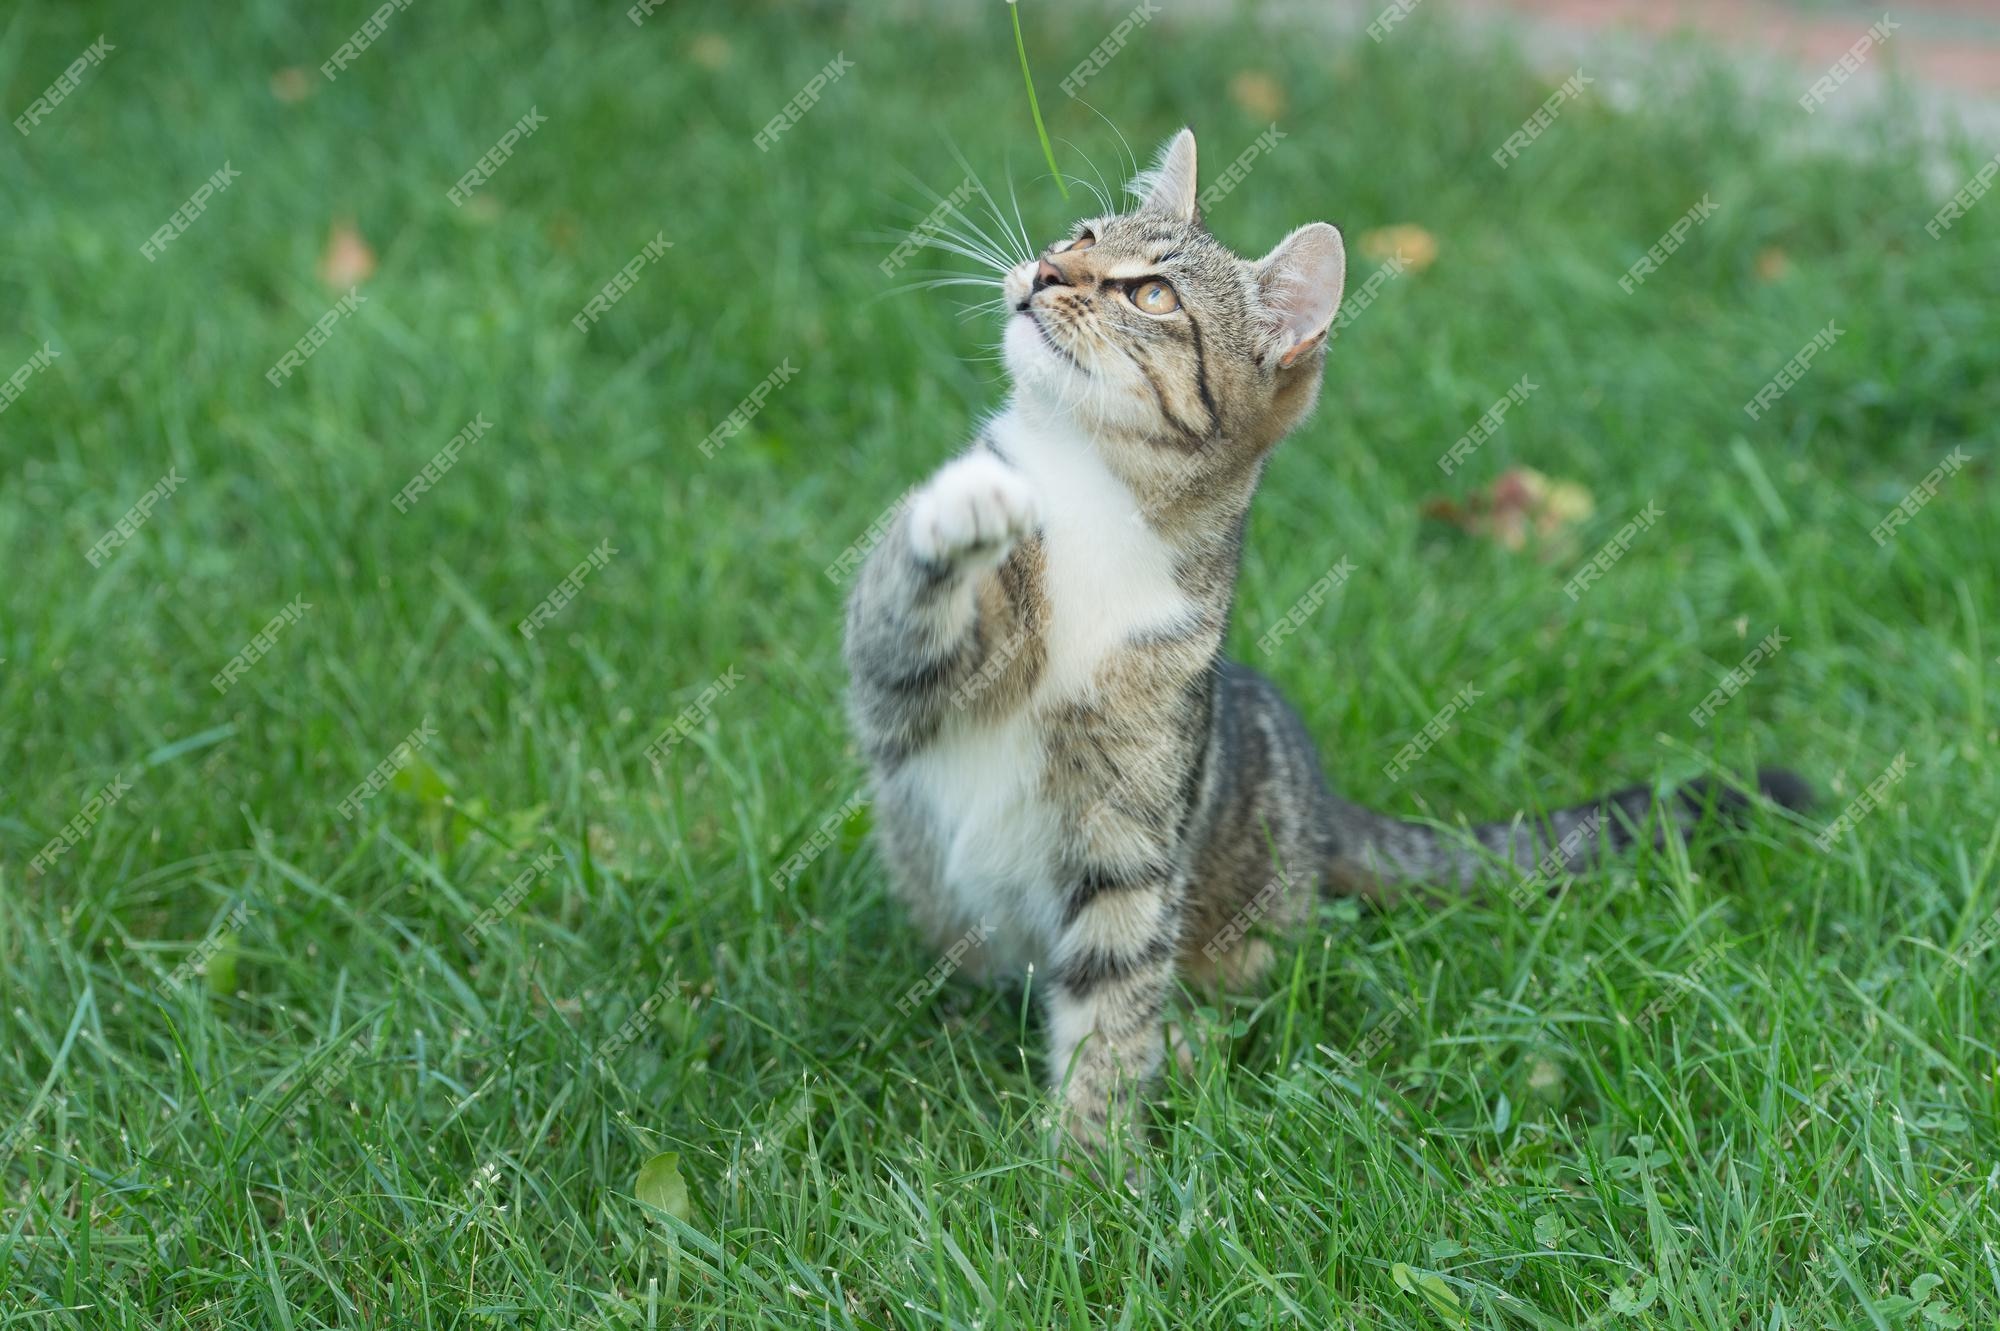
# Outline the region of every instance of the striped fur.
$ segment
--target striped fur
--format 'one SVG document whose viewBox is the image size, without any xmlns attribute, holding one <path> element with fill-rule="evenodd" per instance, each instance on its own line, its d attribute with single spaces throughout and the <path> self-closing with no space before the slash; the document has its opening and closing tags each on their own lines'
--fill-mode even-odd
<svg viewBox="0 0 2000 1331">
<path fill-rule="evenodd" d="M 1629 790 L 1536 824 L 1490 824 L 1457 836 L 1356 808 L 1327 792 L 1312 741 L 1271 682 L 1221 656 L 1249 505 L 1269 450 L 1313 408 L 1344 269 L 1339 233 L 1322 223 L 1299 229 L 1262 261 L 1242 261 L 1209 235 L 1195 214 L 1194 139 L 1185 131 L 1168 145 L 1134 212 L 1081 223 L 1075 236 L 1007 274 L 1006 358 L 1016 392 L 970 447 L 923 486 L 861 570 L 846 633 L 853 724 L 871 768 L 879 837 L 899 894 L 940 950 L 978 936 L 967 965 L 976 978 L 1033 972 L 1048 1009 L 1051 1075 L 1068 1135 L 1089 1145 L 1103 1144 L 1161 1058 L 1163 1011 L 1176 975 L 1242 982 L 1255 972 L 1261 946 L 1242 926 L 1300 921 L 1320 890 L 1378 894 L 1414 885 L 1463 890 L 1498 862 L 1531 871 L 1557 846 L 1569 868 L 1627 840 L 1652 811 L 1651 791 Z M 1163 316 L 1139 308 L 1134 284 L 1170 282 L 1179 307 Z M 1688 793 L 1664 807 L 1682 823 L 1700 815 L 1700 796 Z M 1795 803 L 1803 789 L 1774 777 L 1771 793 Z"/>
</svg>

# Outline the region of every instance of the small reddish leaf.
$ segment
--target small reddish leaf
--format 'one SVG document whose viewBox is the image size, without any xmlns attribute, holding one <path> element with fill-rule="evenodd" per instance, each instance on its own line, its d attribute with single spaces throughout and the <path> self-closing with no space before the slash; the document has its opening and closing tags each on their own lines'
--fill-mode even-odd
<svg viewBox="0 0 2000 1331">
<path fill-rule="evenodd" d="M 333 224 L 318 266 L 319 279 L 330 289 L 344 290 L 366 281 L 374 274 L 377 264 L 375 253 L 350 221 L 340 220 Z"/>
</svg>

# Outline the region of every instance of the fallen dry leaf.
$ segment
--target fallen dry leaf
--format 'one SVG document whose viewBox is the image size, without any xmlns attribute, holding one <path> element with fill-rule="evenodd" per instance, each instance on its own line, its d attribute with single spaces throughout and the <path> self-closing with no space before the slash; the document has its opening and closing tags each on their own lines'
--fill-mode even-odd
<svg viewBox="0 0 2000 1331">
<path fill-rule="evenodd" d="M 299 103 L 313 92 L 313 83 L 305 70 L 299 67 L 285 67 L 274 72 L 269 79 L 270 91 L 277 100 L 287 103 Z"/>
<path fill-rule="evenodd" d="M 337 220 L 332 227 L 318 266 L 319 279 L 331 289 L 344 289 L 361 284 L 374 274 L 377 264 L 375 253 L 350 221 Z"/>
<path fill-rule="evenodd" d="M 1385 262 L 1399 254 L 1410 271 L 1422 271 L 1435 261 L 1438 251 L 1437 240 L 1426 228 L 1413 223 L 1404 223 L 1373 229 L 1362 233 L 1358 240 L 1359 249 L 1364 256 L 1377 262 Z"/>
<path fill-rule="evenodd" d="M 1282 111 L 1285 99 L 1283 89 L 1271 75 L 1262 71 L 1246 70 L 1237 74 L 1231 81 L 1230 94 L 1233 100 L 1250 115 L 1259 120 L 1275 120 Z"/>
<path fill-rule="evenodd" d="M 710 70 L 719 69 L 729 61 L 732 51 L 728 40 L 718 33 L 706 32 L 696 36 L 689 45 L 689 56 L 698 64 Z"/>
<path fill-rule="evenodd" d="M 1761 250 L 1757 255 L 1754 262 L 1756 275 L 1761 281 L 1770 282 L 1781 280 L 1789 271 L 1789 260 L 1786 251 L 1780 247 L 1772 246 Z"/>
<path fill-rule="evenodd" d="M 1553 480 L 1530 468 L 1512 468 L 1498 476 L 1488 488 L 1472 492 L 1463 502 L 1446 497 L 1428 499 L 1420 510 L 1426 516 L 1449 522 L 1473 534 L 1488 537 L 1510 551 L 1522 551 L 1533 537 L 1541 556 L 1552 559 L 1568 554 L 1572 526 L 1594 513 L 1594 501 L 1589 491 L 1578 483 Z"/>
</svg>

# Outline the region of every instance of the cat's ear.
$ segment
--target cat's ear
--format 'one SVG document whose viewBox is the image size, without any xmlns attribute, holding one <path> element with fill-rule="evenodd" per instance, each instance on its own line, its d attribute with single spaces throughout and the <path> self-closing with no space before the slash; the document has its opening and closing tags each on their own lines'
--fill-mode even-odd
<svg viewBox="0 0 2000 1331">
<path fill-rule="evenodd" d="M 1266 324 L 1266 347 L 1277 356 L 1280 367 L 1288 367 L 1323 341 L 1339 306 L 1344 284 L 1345 260 L 1344 245 L 1338 229 L 1324 222 L 1313 222 L 1294 231 L 1255 265 L 1255 277 Z"/>
<path fill-rule="evenodd" d="M 1163 145 L 1152 168 L 1138 173 L 1128 188 L 1140 201 L 1138 212 L 1166 216 L 1181 221 L 1197 221 L 1196 144 L 1192 129 L 1183 128 Z"/>
</svg>

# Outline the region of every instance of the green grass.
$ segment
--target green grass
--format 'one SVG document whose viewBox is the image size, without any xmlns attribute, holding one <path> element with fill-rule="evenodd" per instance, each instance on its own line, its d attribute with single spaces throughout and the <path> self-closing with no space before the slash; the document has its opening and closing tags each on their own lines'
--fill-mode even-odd
<svg viewBox="0 0 2000 1331">
<path fill-rule="evenodd" d="M 0 90 L 13 117 L 101 32 L 117 48 L 31 136 L 0 135 L 0 378 L 48 342 L 61 354 L 0 417 L 0 1326 L 1448 1327 L 1433 1272 L 1474 1327 L 1896 1327 L 1913 1283 L 1933 1313 L 1994 1325 L 2000 949 L 1976 950 L 1997 908 L 2000 543 L 1993 520 L 1996 202 L 1933 241 L 1922 228 L 1986 149 L 1926 178 L 1894 121 L 1837 157 L 1789 147 L 1790 98 L 1756 103 L 1718 76 L 1574 104 L 1504 173 L 1488 157 L 1553 86 L 1513 54 L 1455 48 L 1428 10 L 1380 44 L 1154 19 L 1085 92 L 1142 154 L 1187 119 L 1214 174 L 1267 126 L 1227 92 L 1244 69 L 1276 80 L 1287 137 L 1209 217 L 1223 239 L 1258 254 L 1301 221 L 1428 227 L 1438 262 L 1392 281 L 1336 343 L 1319 414 L 1277 454 L 1254 518 L 1232 643 L 1287 687 L 1348 795 L 1407 813 L 1485 816 L 1582 798 L 1609 784 L 1788 762 L 1842 807 L 1902 753 L 1909 775 L 1827 853 L 1788 820 L 1619 862 L 1529 914 L 1505 900 L 1328 914 L 1160 1093 L 1142 1197 L 1061 1174 L 1036 1129 L 1040 1034 L 1022 995 L 947 989 L 905 1018 L 894 1003 L 935 961 L 895 912 L 848 802 L 861 776 L 841 718 L 840 591 L 822 571 L 1000 399 L 991 328 L 876 267 L 970 159 L 1045 239 L 1070 219 L 1045 171 L 1000 7 L 894 25 L 863 11 L 663 8 L 636 28 L 615 5 L 416 3 L 332 84 L 315 72 L 370 8 L 252 6 L 194 24 L 166 5 L 29 6 L 0 25 Z M 1425 497 L 1468 494 L 1516 464 L 1587 485 L 1598 503 L 1566 558 L 1537 561 L 1419 516 Z M 1025 27 L 1059 163 L 1116 179 L 1117 137 L 1056 87 L 1111 21 L 1037 4 Z M 264 372 L 338 299 L 313 269 L 334 220 L 350 217 L 381 257 L 360 309 L 280 388 Z M 1358 571 L 1293 640 L 1259 657 L 1255 638 L 1343 555 Z M 1434 460 L 1522 374 L 1540 388 L 1458 475 Z M 1578 602 L 1561 584 L 1649 500 L 1667 515 Z M 1764 419 L 1740 406 L 1829 318 L 1846 332 Z M 684 1226 L 633 1199 L 640 1164 L 675 1150 L 696 1205 Z M 1400 783 L 1382 765 L 1465 683 L 1486 695 Z M 1720 210 L 1633 296 L 1616 279 L 1705 192 Z M 437 738 L 354 822 L 335 804 L 426 719 Z M 548 118 L 463 210 L 444 193 L 532 105 Z M 1868 531 L 1956 446 L 1974 458 L 1885 549 Z M 839 51 L 857 63 L 767 155 L 751 137 Z M 155 263 L 137 249 L 225 159 L 242 174 Z M 1772 628 L 1789 643 L 1704 730 L 1687 713 Z M 661 230 L 675 244 L 585 336 L 569 319 Z M 407 515 L 390 500 L 476 412 L 493 426 Z M 604 539 L 617 552 L 532 642 L 513 627 Z M 713 460 L 697 444 L 784 358 L 799 372 Z M 295 596 L 312 606 L 225 695 L 210 678 Z M 84 552 L 172 467 L 183 483 L 100 568 Z M 44 873 L 30 858 L 118 775 L 131 790 Z M 729 670 L 736 683 L 654 771 L 646 745 Z M 464 932 L 550 847 L 561 861 L 483 935 Z M 772 875 L 826 824 L 833 843 L 786 889 Z M 303 66 L 310 97 L 277 100 L 269 77 Z"/>
</svg>

